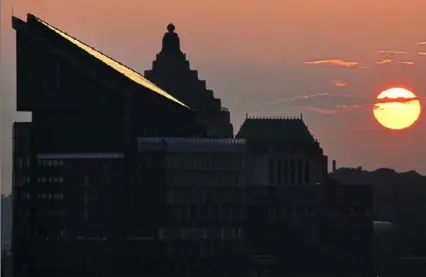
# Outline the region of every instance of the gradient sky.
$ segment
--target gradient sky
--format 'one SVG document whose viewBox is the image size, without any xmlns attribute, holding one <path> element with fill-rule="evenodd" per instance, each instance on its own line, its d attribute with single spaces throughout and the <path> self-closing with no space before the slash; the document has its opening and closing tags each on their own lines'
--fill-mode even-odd
<svg viewBox="0 0 426 277">
<path fill-rule="evenodd" d="M 407 87 L 420 97 L 426 96 L 426 79 L 424 73 L 426 62 L 426 45 L 418 44 L 426 39 L 426 0 L 370 0 L 366 1 L 318 0 L 218 0 L 214 1 L 172 0 L 122 0 L 118 1 L 92 0 L 55 1 L 51 0 L 3 0 L 1 15 L 1 58 L 0 79 L 1 107 L 2 185 L 4 193 L 10 191 L 11 177 L 11 130 L 13 121 L 29 117 L 15 113 L 15 39 L 11 24 L 12 2 L 15 15 L 25 19 L 26 13 L 30 12 L 140 72 L 151 67 L 156 53 L 161 49 L 161 40 L 168 23 L 173 22 L 181 39 L 181 46 L 193 68 L 199 70 L 199 75 L 231 111 L 235 131 L 239 129 L 247 111 L 250 115 L 281 116 L 298 116 L 302 113 L 310 130 L 319 140 L 330 160 L 336 159 L 338 166 L 362 166 L 368 169 L 388 167 L 401 171 L 412 170 L 426 174 L 426 125 L 424 112 L 414 127 L 401 131 L 391 131 L 380 126 L 373 117 L 374 99 L 381 90 L 394 86 Z M 325 60 L 338 60 L 319 64 L 306 63 Z M 379 51 L 396 51 L 409 53 L 383 53 Z M 313 97 L 305 96 L 326 93 Z"/>
</svg>

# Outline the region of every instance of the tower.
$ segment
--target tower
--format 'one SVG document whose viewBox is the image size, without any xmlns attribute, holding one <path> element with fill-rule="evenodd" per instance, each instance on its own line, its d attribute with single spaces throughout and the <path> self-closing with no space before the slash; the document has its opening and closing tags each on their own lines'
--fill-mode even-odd
<svg viewBox="0 0 426 277">
<path fill-rule="evenodd" d="M 214 97 L 213 90 L 207 89 L 206 81 L 198 79 L 198 71 L 190 68 L 190 63 L 186 58 L 186 54 L 181 51 L 180 44 L 180 39 L 173 24 L 169 24 L 162 40 L 162 49 L 156 56 L 156 60 L 153 62 L 152 69 L 145 71 L 145 77 L 175 97 L 186 103 L 190 107 L 198 112 L 198 122 L 202 125 L 207 126 L 207 137 L 228 138 L 233 137 L 233 127 L 230 121 L 230 114 L 227 108 L 223 107 L 220 99 Z"/>
</svg>

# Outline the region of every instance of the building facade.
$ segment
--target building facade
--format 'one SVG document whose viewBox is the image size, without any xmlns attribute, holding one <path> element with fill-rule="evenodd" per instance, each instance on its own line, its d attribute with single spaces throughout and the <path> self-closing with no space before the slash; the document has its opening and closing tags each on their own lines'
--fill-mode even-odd
<svg viewBox="0 0 426 277">
<path fill-rule="evenodd" d="M 158 241 L 158 251 L 162 252 L 158 262 L 166 273 L 238 273 L 247 272 L 248 267 L 247 252 L 245 240 L 246 202 L 245 158 L 246 150 L 245 140 L 231 139 L 191 138 L 138 138 L 140 187 L 149 191 L 140 193 L 151 198 L 154 191 L 159 191 L 159 195 L 163 196 L 161 202 L 157 202 L 159 214 L 155 215 L 153 210 L 148 212 L 158 220 L 156 229 Z M 145 228 L 142 222 L 136 233 Z M 148 203 L 149 199 L 143 199 L 137 203 Z M 146 210 L 141 207 L 134 212 Z M 142 218 L 139 214 L 134 218 Z M 145 182 L 150 185 L 142 186 Z"/>
<path fill-rule="evenodd" d="M 302 118 L 253 118 L 247 117 L 236 137 L 247 141 L 247 190 L 248 200 L 247 241 L 254 269 L 293 274 L 302 274 L 322 276 L 338 273 L 344 276 L 348 274 L 361 274 L 366 277 L 373 273 L 372 241 L 373 237 L 372 222 L 372 192 L 370 187 L 358 186 L 342 186 L 328 178 L 327 159 L 319 143 L 309 131 Z"/>
</svg>

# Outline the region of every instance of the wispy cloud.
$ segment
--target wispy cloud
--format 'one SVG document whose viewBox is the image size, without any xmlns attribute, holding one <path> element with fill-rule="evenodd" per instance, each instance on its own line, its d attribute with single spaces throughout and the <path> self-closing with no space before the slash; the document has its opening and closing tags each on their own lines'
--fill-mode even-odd
<svg viewBox="0 0 426 277">
<path fill-rule="evenodd" d="M 300 96 L 286 97 L 276 99 L 272 101 L 261 103 L 248 109 L 248 112 L 252 112 L 263 108 L 267 106 L 284 104 L 293 102 L 297 102 L 296 106 L 302 102 L 310 100 L 314 98 L 333 98 L 337 99 L 342 98 L 349 98 L 368 99 L 372 97 L 363 96 L 354 94 L 349 94 L 341 93 L 337 94 L 325 93 L 315 93 L 317 94 L 304 95 Z"/>
<path fill-rule="evenodd" d="M 384 59 L 375 63 L 379 64 L 390 64 L 392 61 L 389 59 Z"/>
<path fill-rule="evenodd" d="M 426 52 L 418 52 L 418 54 L 422 56 L 426 56 Z"/>
<path fill-rule="evenodd" d="M 305 95 L 299 96 L 279 98 L 275 100 L 259 104 L 255 106 L 248 109 L 248 112 L 252 112 L 261 109 L 265 108 L 266 106 L 286 104 L 289 103 L 294 103 L 290 106 L 298 107 L 302 107 L 305 109 L 317 112 L 323 114 L 334 114 L 334 113 L 358 110 L 362 108 L 371 109 L 376 105 L 384 103 L 409 103 L 412 101 L 417 100 L 421 101 L 426 99 L 426 96 L 421 96 L 413 98 L 388 98 L 376 99 L 375 97 L 341 93 L 337 94 L 325 93 L 319 93 L 315 94 Z M 332 109 L 313 106 L 311 105 L 306 105 L 308 100 L 310 101 L 314 98 L 333 98 L 333 101 L 346 98 L 359 99 L 357 104 L 352 104 L 342 103 L 337 105 Z M 325 103 L 323 102 L 316 102 L 319 103 Z"/>
<path fill-rule="evenodd" d="M 376 99 L 375 98 L 375 103 L 408 103 L 412 101 L 418 100 L 419 102 L 421 99 L 425 99 L 426 97 L 418 97 L 408 98 L 400 97 L 394 98 L 384 97 L 386 98 Z"/>
<path fill-rule="evenodd" d="M 339 59 L 329 59 L 327 60 L 320 60 L 308 61 L 304 62 L 307 64 L 326 65 L 331 65 L 340 66 L 348 68 L 355 68 L 359 66 L 359 63 L 354 61 L 347 61 Z"/>
<path fill-rule="evenodd" d="M 406 54 L 410 53 L 407 51 L 403 51 L 389 50 L 381 50 L 377 52 L 380 53 L 384 53 L 392 55 L 400 55 Z"/>
<path fill-rule="evenodd" d="M 332 84 L 336 87 L 346 87 L 347 85 L 347 83 L 342 80 L 336 80 L 332 81 Z"/>
<path fill-rule="evenodd" d="M 313 106 L 302 106 L 302 108 L 306 110 L 315 112 L 326 115 L 337 114 L 337 113 L 346 112 L 357 110 L 358 110 L 365 107 L 365 105 L 338 105 L 334 108 L 327 109 L 325 108 L 321 108 Z"/>
<path fill-rule="evenodd" d="M 415 63 L 411 61 L 398 61 L 398 64 L 400 64 L 413 65 Z"/>
<path fill-rule="evenodd" d="M 418 45 L 426 45 L 426 41 L 421 41 L 423 42 L 419 42 Z"/>
<path fill-rule="evenodd" d="M 270 101 L 263 104 L 273 104 L 285 102 L 289 102 L 299 100 L 305 100 L 313 98 L 322 97 L 342 98 L 367 98 L 369 97 L 353 94 L 340 94 L 322 93 L 316 93 L 318 94 L 313 94 L 301 96 L 288 97 L 284 98 L 280 98 L 273 101 Z"/>
</svg>

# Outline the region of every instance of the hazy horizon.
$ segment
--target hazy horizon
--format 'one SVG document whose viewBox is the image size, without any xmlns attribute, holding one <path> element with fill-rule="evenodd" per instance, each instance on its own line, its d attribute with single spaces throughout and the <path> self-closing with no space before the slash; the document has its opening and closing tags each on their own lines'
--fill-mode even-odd
<svg viewBox="0 0 426 277">
<path fill-rule="evenodd" d="M 119 2 L 94 0 L 89 2 L 80 0 L 66 2 L 18 0 L 2 0 L 1 19 L 1 106 L 2 192 L 9 193 L 11 184 L 11 162 L 12 122 L 28 118 L 15 112 L 15 36 L 11 25 L 12 1 L 15 15 L 26 21 L 26 13 L 31 13 L 140 72 L 152 68 L 152 62 L 161 48 L 161 40 L 168 23 L 174 23 L 181 40 L 182 51 L 186 53 L 192 69 L 198 70 L 200 78 L 207 81 L 207 85 L 230 111 L 236 133 L 248 112 L 252 116 L 302 116 L 310 130 L 319 141 L 330 161 L 336 159 L 338 166 L 359 167 L 373 169 L 386 167 L 401 171 L 415 170 L 426 175 L 426 149 L 422 144 L 426 135 L 425 114 L 421 113 L 419 120 L 410 128 L 398 132 L 386 129 L 377 123 L 372 112 L 375 97 L 385 88 L 400 86 L 410 89 L 420 98 L 421 104 L 425 107 L 426 81 L 422 76 L 426 63 L 426 33 L 422 30 L 426 23 L 426 18 L 422 13 L 426 5 L 425 1 L 401 0 L 377 1 L 344 3 L 336 0 L 310 1 L 306 0 L 272 1 L 245 1 L 243 6 L 236 1 L 199 2 L 196 6 L 190 1 L 168 2 L 123 0 Z"/>
</svg>

